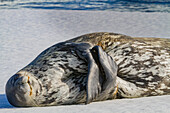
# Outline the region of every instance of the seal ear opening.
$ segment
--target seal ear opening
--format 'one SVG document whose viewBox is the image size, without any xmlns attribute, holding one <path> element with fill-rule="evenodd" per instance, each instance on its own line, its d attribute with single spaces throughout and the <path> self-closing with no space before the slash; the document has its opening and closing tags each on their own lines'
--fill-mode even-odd
<svg viewBox="0 0 170 113">
<path fill-rule="evenodd" d="M 104 52 L 100 46 L 94 46 L 90 51 L 91 55 L 89 55 L 88 75 L 87 82 L 87 93 L 86 104 L 87 104 L 96 99 L 102 100 L 106 98 L 109 98 L 110 94 L 114 92 L 116 80 L 117 70 L 118 68 L 116 64 L 112 58 L 112 57 L 108 55 L 108 54 Z"/>
</svg>

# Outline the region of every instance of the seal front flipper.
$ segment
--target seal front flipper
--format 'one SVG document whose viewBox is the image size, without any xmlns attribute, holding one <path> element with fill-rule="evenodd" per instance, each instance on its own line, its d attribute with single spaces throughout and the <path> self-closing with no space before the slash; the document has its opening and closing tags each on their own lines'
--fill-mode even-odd
<svg viewBox="0 0 170 113">
<path fill-rule="evenodd" d="M 79 57 L 81 59 L 85 60 L 88 64 L 88 69 L 87 80 L 86 91 L 87 95 L 86 100 L 86 104 L 96 100 L 105 100 L 113 96 L 113 93 L 115 89 L 116 78 L 117 72 L 117 66 L 111 56 L 104 52 L 100 46 L 94 46 L 91 50 L 91 45 L 88 43 L 67 43 L 66 45 L 73 49 Z"/>
<path fill-rule="evenodd" d="M 92 56 L 93 55 L 89 55 L 89 57 L 88 62 L 89 62 L 88 66 L 88 70 L 87 83 L 86 90 L 87 94 L 86 103 L 87 104 L 89 103 L 99 95 L 100 92 L 101 94 L 101 86 L 99 73 L 99 69 Z"/>
<path fill-rule="evenodd" d="M 116 64 L 112 58 L 112 57 L 108 55 L 108 54 L 104 52 L 100 46 L 94 46 L 90 51 L 91 55 L 89 55 L 89 59 L 88 72 L 87 90 L 87 94 L 86 103 L 87 104 L 96 99 L 102 100 L 106 98 L 106 99 L 110 97 L 114 91 L 115 89 L 116 80 L 117 70 L 118 68 Z"/>
</svg>

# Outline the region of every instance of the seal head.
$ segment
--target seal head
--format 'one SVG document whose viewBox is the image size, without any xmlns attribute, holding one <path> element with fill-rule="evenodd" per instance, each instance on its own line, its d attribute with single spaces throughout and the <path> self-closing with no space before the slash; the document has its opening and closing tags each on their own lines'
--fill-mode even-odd
<svg viewBox="0 0 170 113">
<path fill-rule="evenodd" d="M 32 74 L 25 71 L 21 71 L 17 73 L 11 77 L 8 81 L 6 85 L 6 94 L 7 98 L 10 103 L 11 104 L 15 106 L 36 106 L 36 102 L 34 100 L 37 94 L 40 93 L 40 83 L 35 79 L 36 78 L 32 76 Z"/>
</svg>

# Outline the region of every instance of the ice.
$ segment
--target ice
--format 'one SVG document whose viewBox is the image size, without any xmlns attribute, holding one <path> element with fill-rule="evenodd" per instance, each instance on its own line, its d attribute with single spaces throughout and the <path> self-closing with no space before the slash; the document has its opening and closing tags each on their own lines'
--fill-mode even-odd
<svg viewBox="0 0 170 113">
<path fill-rule="evenodd" d="M 73 113 L 77 112 L 82 113 L 92 113 L 96 112 L 101 113 L 111 113 L 115 112 L 124 113 L 170 113 L 170 96 L 164 96 L 148 97 L 132 99 L 119 99 L 100 102 L 96 102 L 88 105 L 77 105 L 61 106 L 47 107 L 39 108 L 41 107 L 31 108 L 16 108 L 11 106 L 8 102 L 5 96 L 5 85 L 8 79 L 14 74 L 33 60 L 40 52 L 56 43 L 88 33 L 97 32 L 110 32 L 119 33 L 131 36 L 138 37 L 151 37 L 170 38 L 170 13 L 153 13 L 131 12 L 100 11 L 79 11 L 47 10 L 39 9 L 35 10 L 29 9 L 13 9 L 7 10 L 3 9 L 5 10 L 0 10 L 0 74 L 0 113 L 24 113 L 30 112 L 43 113 L 49 112 L 52 113 Z"/>
</svg>

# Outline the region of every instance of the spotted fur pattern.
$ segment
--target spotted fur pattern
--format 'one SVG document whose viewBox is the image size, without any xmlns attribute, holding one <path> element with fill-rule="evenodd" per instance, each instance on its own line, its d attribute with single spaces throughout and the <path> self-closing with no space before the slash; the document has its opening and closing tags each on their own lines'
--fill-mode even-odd
<svg viewBox="0 0 170 113">
<path fill-rule="evenodd" d="M 104 50 L 110 55 L 111 55 L 116 62 L 119 68 L 118 71 L 118 78 L 117 83 L 119 84 L 118 97 L 118 98 L 127 97 L 133 98 L 134 97 L 150 96 L 159 95 L 163 95 L 170 94 L 170 39 L 150 38 L 134 38 L 127 36 L 118 34 L 110 33 L 94 33 L 92 34 L 85 35 L 77 38 L 71 40 L 71 41 L 78 42 L 87 42 L 91 43 L 95 45 L 97 44 L 101 45 Z"/>
<path fill-rule="evenodd" d="M 51 105 L 68 104 L 72 103 L 73 104 L 85 102 L 86 94 L 85 90 L 86 86 L 86 77 L 88 69 L 87 64 L 88 63 L 84 61 L 78 57 L 77 57 L 76 53 L 72 47 L 68 47 L 67 44 L 59 44 L 60 48 L 56 45 L 48 49 L 41 54 L 31 63 L 23 69 L 22 70 L 22 71 L 26 71 L 32 73 L 42 85 L 41 88 L 41 94 L 37 94 L 35 98 L 37 105 Z"/>
<path fill-rule="evenodd" d="M 138 97 L 156 95 L 170 94 L 170 39 L 148 38 L 134 38 L 127 36 L 118 34 L 110 33 L 92 33 L 75 38 L 62 43 L 57 44 L 49 48 L 43 52 L 32 62 L 29 65 L 22 69 L 22 71 L 26 71 L 32 73 L 35 77 L 41 84 L 41 92 L 37 92 L 36 96 L 34 99 L 38 106 L 50 105 L 71 104 L 84 103 L 86 100 L 86 78 L 88 69 L 87 62 L 78 57 L 73 47 L 67 45 L 67 43 L 73 42 L 78 43 L 84 42 L 89 43 L 93 46 L 95 45 L 99 45 L 110 55 L 111 55 L 116 62 L 118 66 L 118 73 L 117 77 L 118 91 L 117 98 L 128 97 Z"/>
</svg>

